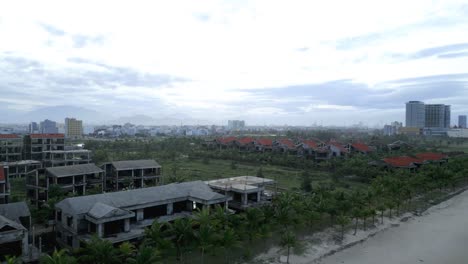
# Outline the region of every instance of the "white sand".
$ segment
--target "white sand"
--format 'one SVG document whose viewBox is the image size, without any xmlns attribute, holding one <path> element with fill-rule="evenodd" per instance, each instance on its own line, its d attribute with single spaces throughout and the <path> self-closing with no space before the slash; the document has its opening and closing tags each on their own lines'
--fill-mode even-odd
<svg viewBox="0 0 468 264">
<path fill-rule="evenodd" d="M 347 264 L 402 264 L 419 263 L 442 264 L 461 264 L 468 263 L 468 190 L 447 201 L 433 207 L 426 211 L 423 216 L 415 217 L 408 213 L 398 218 L 389 219 L 385 218 L 383 225 L 379 225 L 365 232 L 360 229 L 355 237 L 352 231 L 347 233 L 341 245 L 335 243 L 333 236 L 337 236 L 337 231 L 329 229 L 305 238 L 307 251 L 300 256 L 290 255 L 290 264 L 309 264 L 313 263 L 328 264 L 342 263 Z M 281 252 L 280 248 L 274 247 L 267 252 L 256 257 L 254 263 L 283 263 L 280 258 Z M 341 250 L 342 247 L 360 241 L 365 241 L 321 260 L 319 259 L 334 250 Z M 400 222 L 404 218 L 410 218 L 405 222 Z"/>
</svg>

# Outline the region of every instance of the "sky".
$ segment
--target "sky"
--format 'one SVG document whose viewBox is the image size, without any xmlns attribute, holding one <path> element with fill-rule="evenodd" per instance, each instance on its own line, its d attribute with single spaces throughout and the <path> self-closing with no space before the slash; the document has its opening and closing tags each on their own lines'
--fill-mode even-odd
<svg viewBox="0 0 468 264">
<path fill-rule="evenodd" d="M 395 121 L 404 121 L 404 102 L 411 100 L 452 105 L 453 125 L 458 114 L 468 114 L 468 1 L 395 0 L 391 1 L 366 0 L 340 1 L 289 0 L 177 1 L 27 1 L 0 1 L 0 122 L 26 121 L 47 110 L 60 113 L 62 109 L 72 109 L 74 116 L 92 122 L 144 115 L 161 121 L 170 118 L 182 119 L 186 122 L 226 124 L 228 119 L 242 119 L 251 125 L 350 125 L 360 122 L 370 125 L 381 125 Z"/>
</svg>

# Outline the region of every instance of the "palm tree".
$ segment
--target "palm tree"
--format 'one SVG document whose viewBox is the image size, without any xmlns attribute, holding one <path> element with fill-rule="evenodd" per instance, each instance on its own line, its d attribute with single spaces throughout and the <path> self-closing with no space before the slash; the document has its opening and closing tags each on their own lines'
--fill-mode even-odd
<svg viewBox="0 0 468 264">
<path fill-rule="evenodd" d="M 151 247 L 143 246 L 139 248 L 138 253 L 135 257 L 136 258 L 131 258 L 126 260 L 126 263 L 133 264 L 155 264 L 159 263 L 160 259 L 159 252 L 155 249 Z"/>
<path fill-rule="evenodd" d="M 168 233 L 174 236 L 174 240 L 177 252 L 177 258 L 181 261 L 183 261 L 183 249 L 189 245 L 193 236 L 193 224 L 192 219 L 188 218 L 180 218 L 175 220 L 172 224 L 169 225 Z"/>
<path fill-rule="evenodd" d="M 343 214 L 339 214 L 337 218 L 337 222 L 341 227 L 341 240 L 345 239 L 344 238 L 344 236 L 345 226 L 349 224 L 350 223 L 350 219 L 347 215 Z"/>
<path fill-rule="evenodd" d="M 155 247 L 158 251 L 159 255 L 166 256 L 172 247 L 171 241 L 165 238 L 166 234 L 167 236 L 168 231 L 164 231 L 164 227 L 168 226 L 166 224 L 162 224 L 155 220 L 150 227 L 145 230 L 145 236 L 144 245 L 150 247 Z"/>
<path fill-rule="evenodd" d="M 14 256 L 10 256 L 9 255 L 5 256 L 5 263 L 8 264 L 20 264 L 21 262 L 21 261 L 18 257 Z"/>
<path fill-rule="evenodd" d="M 101 239 L 96 236 L 93 236 L 90 241 L 86 243 L 85 247 L 80 250 L 80 256 L 79 258 L 80 262 L 87 262 L 97 264 L 113 264 L 118 263 L 122 260 L 120 260 L 118 252 L 114 247 L 112 243 L 106 240 Z"/>
<path fill-rule="evenodd" d="M 230 259 L 229 253 L 230 249 L 237 247 L 240 247 L 240 242 L 238 237 L 236 233 L 232 228 L 227 228 L 229 229 L 224 230 L 218 241 L 220 247 L 224 249 L 224 255 L 226 263 L 230 263 L 229 259 Z"/>
<path fill-rule="evenodd" d="M 201 210 L 199 208 L 194 214 L 194 219 L 196 224 L 200 225 L 204 225 L 213 224 L 212 220 L 213 218 L 210 213 L 210 208 L 207 206 L 203 206 Z"/>
<path fill-rule="evenodd" d="M 359 219 L 361 216 L 361 210 L 357 208 L 353 208 L 351 213 L 353 218 L 355 219 L 355 224 L 354 235 L 358 234 L 357 233 L 358 223 Z"/>
<path fill-rule="evenodd" d="M 201 263 L 203 264 L 204 260 L 205 252 L 213 247 L 214 245 L 213 243 L 215 239 L 215 234 L 213 229 L 209 224 L 205 225 L 204 224 L 199 227 L 199 228 L 194 234 L 197 243 L 197 247 L 200 249 L 201 257 Z"/>
<path fill-rule="evenodd" d="M 68 264 L 68 263 L 72 264 L 77 263 L 77 260 L 73 257 L 68 255 L 68 251 L 66 249 L 62 249 L 58 251 L 59 250 L 55 249 L 52 255 L 53 256 L 49 255 L 48 254 L 41 257 L 40 262 L 42 264 Z"/>
<path fill-rule="evenodd" d="M 297 247 L 299 243 L 294 233 L 289 230 L 288 230 L 282 234 L 280 241 L 280 246 L 287 249 L 287 263 L 289 264 L 290 250 L 293 248 Z"/>
<path fill-rule="evenodd" d="M 119 258 L 125 262 L 129 259 L 132 258 L 136 250 L 134 245 L 128 242 L 125 242 L 121 244 L 118 249 L 119 251 Z"/>
</svg>

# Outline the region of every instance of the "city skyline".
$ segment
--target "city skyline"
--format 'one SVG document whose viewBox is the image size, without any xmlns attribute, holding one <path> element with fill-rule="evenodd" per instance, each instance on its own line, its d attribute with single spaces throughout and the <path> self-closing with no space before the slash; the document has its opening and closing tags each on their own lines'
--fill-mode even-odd
<svg viewBox="0 0 468 264">
<path fill-rule="evenodd" d="M 118 120 L 123 117 L 146 116 L 159 120 L 181 120 L 185 123 L 223 124 L 230 119 L 241 119 L 252 125 L 276 124 L 301 125 L 349 125 L 364 122 L 369 125 L 382 124 L 405 119 L 404 102 L 412 100 L 452 105 L 452 125 L 456 123 L 456 116 L 468 113 L 468 72 L 464 71 L 468 55 L 468 37 L 464 33 L 468 28 L 468 5 L 457 1 L 434 1 L 430 4 L 422 1 L 381 3 L 373 1 L 309 3 L 310 1 L 278 2 L 253 1 L 243 2 L 208 1 L 201 4 L 187 1 L 159 2 L 142 2 L 138 5 L 112 2 L 113 12 L 107 12 L 109 3 L 82 2 L 74 4 L 58 2 L 24 3 L 20 1 L 0 4 L 0 31 L 2 38 L 0 45 L 0 123 L 25 122 L 44 119 L 49 116 L 33 117 L 42 111 L 64 112 L 64 116 L 74 116 L 89 123 Z M 73 109 L 66 113 L 62 109 Z"/>
</svg>

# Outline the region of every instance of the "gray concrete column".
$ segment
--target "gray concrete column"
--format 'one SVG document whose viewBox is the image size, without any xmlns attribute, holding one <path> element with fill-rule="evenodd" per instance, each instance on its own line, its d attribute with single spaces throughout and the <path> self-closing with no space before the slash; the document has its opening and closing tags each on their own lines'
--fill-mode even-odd
<svg viewBox="0 0 468 264">
<path fill-rule="evenodd" d="M 167 203 L 167 215 L 172 215 L 173 213 L 173 203 L 169 203 L 168 205 Z"/>
<path fill-rule="evenodd" d="M 257 194 L 257 202 L 260 202 L 261 200 L 261 192 L 260 190 Z"/>
<path fill-rule="evenodd" d="M 243 205 L 247 205 L 248 203 L 248 194 L 247 193 L 243 193 L 242 196 L 242 203 Z"/>
<path fill-rule="evenodd" d="M 22 255 L 24 256 L 28 256 L 29 254 L 29 247 L 28 236 L 28 232 L 24 231 L 23 233 L 22 244 Z"/>
<path fill-rule="evenodd" d="M 136 212 L 136 217 L 137 221 L 140 221 L 144 219 L 144 210 L 142 209 L 138 209 Z"/>
<path fill-rule="evenodd" d="M 128 218 L 124 220 L 124 232 L 129 232 L 130 230 L 130 219 Z"/>
<path fill-rule="evenodd" d="M 96 229 L 98 237 L 101 238 L 103 237 L 104 231 L 104 224 L 98 224 Z"/>
</svg>

